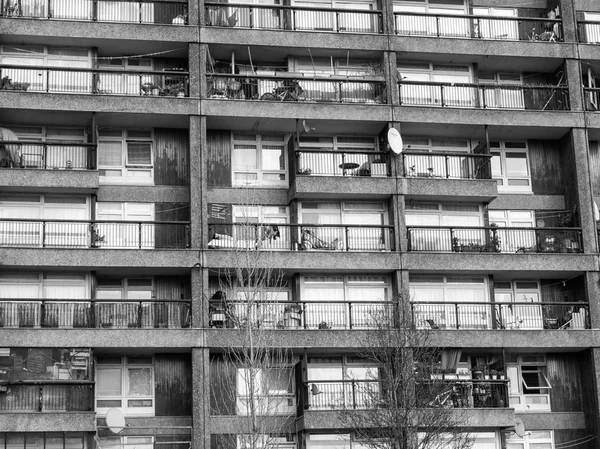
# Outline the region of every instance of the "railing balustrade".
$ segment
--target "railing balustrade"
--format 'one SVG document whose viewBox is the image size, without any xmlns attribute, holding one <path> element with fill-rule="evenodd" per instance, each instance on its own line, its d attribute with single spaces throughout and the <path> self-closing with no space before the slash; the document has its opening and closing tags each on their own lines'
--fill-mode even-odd
<svg viewBox="0 0 600 449">
<path fill-rule="evenodd" d="M 391 302 L 373 301 L 336 302 L 328 301 L 312 301 L 292 302 L 288 301 L 258 302 L 229 301 L 225 302 L 210 302 L 210 327 L 219 328 L 237 328 L 252 327 L 270 329 L 310 330 L 347 329 L 373 329 L 384 323 L 389 323 L 392 318 L 393 307 Z"/>
<path fill-rule="evenodd" d="M 304 149 L 295 151 L 295 159 L 296 175 L 305 176 L 311 175 L 316 176 L 362 176 L 385 177 L 390 176 L 390 168 L 389 153 L 379 152 L 355 152 L 320 150 L 308 150 Z"/>
<path fill-rule="evenodd" d="M 380 226 L 362 225 L 304 225 L 261 223 L 222 223 L 209 225 L 209 231 L 210 239 L 207 245 L 209 249 L 251 250 L 278 250 L 311 251 L 315 250 L 330 251 L 389 251 L 393 249 L 393 227 L 385 225 Z"/>
<path fill-rule="evenodd" d="M 152 24 L 166 24 L 183 25 L 187 23 L 188 9 L 187 2 L 163 1 L 146 0 L 142 1 L 123 0 L 0 0 L 0 17 L 21 17 L 43 19 L 57 19 L 104 22 L 118 22 Z"/>
<path fill-rule="evenodd" d="M 513 302 L 509 303 L 491 302 L 433 302 L 416 301 L 411 303 L 413 318 L 416 327 L 424 329 L 440 329 L 495 330 L 506 329 L 510 330 L 569 329 L 590 329 L 589 304 L 578 302 Z"/>
<path fill-rule="evenodd" d="M 544 110 L 569 110 L 568 86 L 538 85 L 468 83 L 434 82 L 402 80 L 399 84 L 399 100 L 401 105 L 409 105 L 443 107 L 478 109 Z"/>
<path fill-rule="evenodd" d="M 163 222 L 149 221 L 141 222 L 129 221 L 125 222 L 69 220 L 44 220 L 14 219 L 5 218 L 0 220 L 0 247 L 89 248 L 159 249 L 176 248 L 188 248 L 190 243 L 190 229 L 189 222 Z"/>
<path fill-rule="evenodd" d="M 467 227 L 459 226 L 455 227 L 437 226 L 407 226 L 408 251 L 416 252 L 420 251 L 435 252 L 487 252 L 524 254 L 531 253 L 578 253 L 583 251 L 582 228 L 563 228 L 547 227 L 543 228 L 523 227 Z"/>
<path fill-rule="evenodd" d="M 33 169 L 55 169 L 94 170 L 96 167 L 96 158 L 97 144 L 78 143 L 70 142 L 46 142 L 24 141 L 14 141 L 0 140 L 0 145 L 3 145 L 7 152 L 7 158 L 0 161 L 0 167 L 26 168 Z"/>
<path fill-rule="evenodd" d="M 44 383 L 37 381 L 20 380 L 14 382 L 10 381 L 1 383 L 0 387 L 6 390 L 0 396 L 0 411 L 22 411 L 26 412 L 61 411 L 93 411 L 93 382 L 87 381 L 57 381 Z"/>
<path fill-rule="evenodd" d="M 308 410 L 330 410 L 353 409 L 368 409 L 382 406 L 381 383 L 376 380 L 362 380 L 355 379 L 351 380 L 335 381 L 327 380 L 309 381 L 304 384 L 304 388 L 309 392 L 306 406 Z"/>
<path fill-rule="evenodd" d="M 231 3 L 225 4 L 221 3 L 206 2 L 206 26 L 280 30 L 370 34 L 383 32 L 383 11 L 330 8 L 318 8 L 291 6 Z"/>
<path fill-rule="evenodd" d="M 68 300 L 50 299 L 19 299 L 0 299 L 0 328 L 58 328 L 62 329 L 79 328 L 111 328 L 115 329 L 134 328 L 150 329 L 155 328 L 186 328 L 190 326 L 190 301 L 180 300 L 166 300 L 138 301 L 124 300 L 114 301 L 106 300 L 72 299 Z"/>
<path fill-rule="evenodd" d="M 340 76 L 327 78 L 290 76 L 285 72 L 281 72 L 281 76 L 258 76 L 250 74 L 231 74 L 213 73 L 207 74 L 207 98 L 220 99 L 279 101 L 341 103 L 386 103 L 385 84 L 383 78 L 374 76 L 354 77 L 346 77 Z"/>
<path fill-rule="evenodd" d="M 120 71 L 105 69 L 34 66 L 8 65 L 3 63 L 0 67 L 0 90 L 44 92 L 138 96 L 188 96 L 189 73 L 184 71 Z"/>
<path fill-rule="evenodd" d="M 547 42 L 563 41 L 562 21 L 557 19 L 501 16 L 445 14 L 439 14 L 408 12 L 395 12 L 395 32 L 400 35 L 419 36 L 426 36 L 498 40 L 523 40 Z"/>
<path fill-rule="evenodd" d="M 508 380 L 476 379 L 461 380 L 447 379 L 439 380 L 424 380 L 417 382 L 416 389 L 416 396 L 420 406 L 430 408 L 506 408 L 510 406 L 509 401 Z"/>
<path fill-rule="evenodd" d="M 428 153 L 406 150 L 402 152 L 404 176 L 409 177 L 441 178 L 448 179 L 491 179 L 491 155 L 485 154 L 474 154 L 454 152 L 442 152 Z"/>
</svg>

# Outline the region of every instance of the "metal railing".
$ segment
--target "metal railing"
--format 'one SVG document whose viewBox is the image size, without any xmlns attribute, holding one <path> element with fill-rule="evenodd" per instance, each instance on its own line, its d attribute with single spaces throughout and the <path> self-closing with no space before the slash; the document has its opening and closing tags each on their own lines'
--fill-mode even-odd
<svg viewBox="0 0 600 449">
<path fill-rule="evenodd" d="M 308 150 L 304 149 L 295 151 L 295 159 L 296 175 L 339 176 L 362 176 L 385 177 L 390 176 L 389 153 L 379 152 L 358 152 L 319 150 Z"/>
<path fill-rule="evenodd" d="M 221 223 L 209 225 L 209 233 L 211 237 L 208 243 L 208 249 L 255 250 L 300 250 L 309 251 L 313 250 L 330 251 L 393 251 L 393 226 L 349 225 L 304 225 L 261 223 Z"/>
<path fill-rule="evenodd" d="M 542 18 L 484 16 L 478 15 L 436 14 L 409 12 L 395 12 L 395 33 L 401 35 L 426 36 L 498 40 L 522 40 L 555 42 L 563 40 L 562 20 Z"/>
<path fill-rule="evenodd" d="M 0 247 L 89 248 L 163 249 L 170 248 L 188 248 L 190 243 L 190 227 L 189 222 L 167 222 L 147 221 L 143 222 L 127 221 L 118 221 L 47 220 L 11 219 L 5 218 L 0 220 Z"/>
<path fill-rule="evenodd" d="M 205 2 L 206 12 L 206 25 L 208 26 L 299 31 L 315 31 L 322 32 L 367 34 L 383 32 L 383 11 L 330 8 L 317 8 L 290 6 L 229 3 L 225 4 L 221 3 Z"/>
<path fill-rule="evenodd" d="M 183 25 L 187 23 L 188 9 L 187 2 L 164 1 L 102 0 L 0 0 L 0 16 L 7 17 L 21 17 L 43 19 L 57 19 L 104 22 L 118 22 L 152 24 L 166 24 Z"/>
<path fill-rule="evenodd" d="M 408 251 L 451 252 L 473 252 L 518 253 L 522 254 L 531 253 L 578 253 L 583 251 L 582 228 L 561 228 L 547 227 L 543 228 L 523 227 L 499 227 L 495 226 L 481 227 L 467 227 L 459 226 L 455 227 L 437 226 L 407 226 Z"/>
<path fill-rule="evenodd" d="M 323 330 L 334 329 L 372 329 L 382 322 L 388 322 L 392 319 L 393 306 L 391 302 L 373 301 L 334 302 L 330 301 L 312 301 L 292 302 L 288 301 L 260 302 L 251 303 L 240 301 L 229 301 L 225 302 L 211 302 L 209 306 L 210 312 L 210 327 L 221 328 L 243 328 L 249 326 L 270 329 L 312 330 L 319 329 Z"/>
<path fill-rule="evenodd" d="M 0 145 L 3 145 L 8 154 L 7 160 L 0 160 L 0 167 L 26 168 L 45 169 L 59 169 L 92 170 L 96 169 L 96 158 L 97 144 L 92 144 L 68 142 L 54 142 L 14 141 L 0 140 Z"/>
<path fill-rule="evenodd" d="M 577 23 L 578 38 L 579 42 L 584 43 L 589 43 L 596 44 L 600 43 L 600 22 L 592 21 L 578 20 Z"/>
<path fill-rule="evenodd" d="M 409 177 L 441 178 L 456 179 L 491 179 L 491 155 L 487 154 L 473 154 L 454 152 L 442 152 L 428 153 L 407 150 L 402 153 L 404 176 Z"/>
<path fill-rule="evenodd" d="M 579 302 L 550 302 L 546 303 L 520 302 L 503 303 L 493 302 L 476 303 L 446 302 L 430 302 L 416 301 L 411 303 L 413 318 L 416 327 L 424 329 L 466 329 L 475 330 L 508 329 L 530 330 L 539 329 L 591 329 L 589 317 L 589 304 Z"/>
<path fill-rule="evenodd" d="M 409 105 L 479 109 L 556 110 L 569 110 L 568 86 L 542 85 L 496 84 L 487 84 L 414 81 L 402 80 L 399 84 L 399 100 L 401 105 Z"/>
<path fill-rule="evenodd" d="M 188 96 L 189 88 L 189 72 L 176 70 L 154 71 L 120 71 L 105 69 L 55 67 L 10 65 L 2 64 L 0 68 L 0 90 L 64 93 L 95 94 L 137 96 Z"/>
<path fill-rule="evenodd" d="M 308 401 L 304 408 L 311 410 L 331 410 L 354 409 L 368 409 L 382 406 L 381 383 L 376 380 L 342 380 L 338 381 L 326 380 L 313 381 L 305 382 L 304 387 L 308 393 Z"/>
<path fill-rule="evenodd" d="M 72 299 L 68 300 L 50 299 L 19 299 L 0 299 L 0 328 L 113 328 L 117 329 L 130 328 L 186 328 L 190 326 L 190 300 L 166 300 L 138 301 L 124 300 L 114 301 L 106 300 Z"/>
<path fill-rule="evenodd" d="M 93 411 L 93 382 L 87 381 L 59 381 L 47 382 L 20 380 L 16 382 L 1 382 L 0 386 L 4 391 L 0 396 L 0 411 L 34 411 L 38 412 L 49 411 Z"/>
<path fill-rule="evenodd" d="M 381 78 L 373 76 L 357 77 L 345 77 L 341 76 L 325 78 L 302 76 L 293 76 L 281 71 L 281 76 L 258 76 L 250 74 L 227 74 L 215 73 L 207 74 L 207 98 L 220 99 L 308 102 L 347 103 L 386 103 L 386 90 L 385 81 Z"/>
<path fill-rule="evenodd" d="M 417 382 L 416 391 L 416 395 L 419 406 L 437 408 L 437 407 L 452 408 L 505 408 L 509 407 L 509 380 L 479 379 L 459 380 L 449 379 L 438 380 L 424 380 Z"/>
</svg>

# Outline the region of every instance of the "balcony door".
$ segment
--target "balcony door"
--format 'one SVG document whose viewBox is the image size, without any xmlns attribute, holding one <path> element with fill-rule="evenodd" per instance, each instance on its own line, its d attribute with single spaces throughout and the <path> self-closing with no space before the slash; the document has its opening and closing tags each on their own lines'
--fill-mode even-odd
<svg viewBox="0 0 600 449">
<path fill-rule="evenodd" d="M 332 11 L 295 11 L 295 21 L 296 30 L 331 31 L 346 31 L 358 33 L 365 33 L 376 32 L 378 29 L 377 16 L 358 13 L 352 13 L 353 10 L 358 11 L 372 10 L 376 9 L 376 4 L 372 1 L 359 0 L 355 1 L 351 0 L 319 0 L 301 1 L 296 0 L 292 2 L 292 6 L 308 8 L 331 9 L 347 9 L 348 13 L 344 12 L 338 14 Z"/>
<path fill-rule="evenodd" d="M 544 329 L 544 320 L 541 303 L 540 289 L 537 281 L 518 280 L 516 281 L 499 281 L 494 282 L 494 292 L 497 314 L 497 326 L 504 329 Z"/>
<path fill-rule="evenodd" d="M 151 203 L 120 203 L 98 202 L 96 205 L 96 220 L 101 221 L 108 221 L 108 223 L 96 223 L 96 233 L 98 237 L 98 245 L 104 248 L 133 248 L 150 249 L 154 248 L 155 234 L 155 225 L 143 223 L 154 220 L 154 205 Z"/>
<path fill-rule="evenodd" d="M 399 65 L 398 69 L 400 76 L 400 88 L 401 100 L 403 104 L 451 107 L 474 107 L 476 94 L 473 87 L 460 85 L 471 83 L 472 78 L 469 66 L 439 65 L 424 63 Z M 418 84 L 406 84 L 401 81 L 414 82 Z"/>
<path fill-rule="evenodd" d="M 415 1 L 408 0 L 406 1 L 394 1 L 393 9 L 395 13 L 425 13 L 428 15 L 409 15 L 399 14 L 396 18 L 396 29 L 399 34 L 408 35 L 421 35 L 454 37 L 470 37 L 470 27 L 467 19 L 450 17 L 445 18 L 444 15 L 464 15 L 466 11 L 463 0 L 427 0 Z"/>
<path fill-rule="evenodd" d="M 500 242 L 500 248 L 501 252 L 510 253 L 514 253 L 519 250 L 523 249 L 527 250 L 536 247 L 537 244 L 535 231 L 521 230 L 511 230 L 508 229 L 496 231 Z M 488 213 L 490 224 L 494 224 L 500 227 L 508 228 L 512 227 L 525 228 L 534 228 L 534 211 L 489 210 Z"/>
<path fill-rule="evenodd" d="M 481 72 L 479 75 L 480 102 L 482 107 L 488 108 L 507 109 L 525 109 L 525 103 L 523 91 L 523 82 L 521 74 L 517 73 L 489 73 Z"/>
<path fill-rule="evenodd" d="M 95 306 L 96 326 L 103 328 L 125 328 L 148 327 L 168 327 L 165 319 L 165 324 L 161 326 L 156 326 L 157 317 L 151 301 L 153 297 L 153 283 L 151 278 L 135 278 L 113 279 L 99 279 L 95 297 L 98 301 Z"/>
<path fill-rule="evenodd" d="M 518 20 L 502 20 L 498 17 L 517 17 L 517 10 L 509 8 L 483 8 L 473 7 L 473 15 L 493 16 L 495 18 L 489 20 L 483 19 L 473 19 L 474 33 L 475 38 L 491 39 L 500 40 L 498 39 L 519 40 Z"/>
</svg>

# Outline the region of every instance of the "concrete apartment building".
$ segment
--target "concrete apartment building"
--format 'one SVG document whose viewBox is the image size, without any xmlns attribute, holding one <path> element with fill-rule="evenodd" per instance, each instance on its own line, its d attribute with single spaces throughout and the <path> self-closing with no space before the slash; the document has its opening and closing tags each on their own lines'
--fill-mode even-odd
<svg viewBox="0 0 600 449">
<path fill-rule="evenodd" d="M 224 295 L 234 307 L 243 289 L 222 290 L 222 275 L 237 264 L 239 252 L 255 253 L 258 266 L 280 270 L 284 277 L 275 294 L 267 284 L 260 295 L 276 300 L 272 317 L 259 323 L 294 352 L 293 383 L 260 393 L 284 402 L 290 424 L 278 430 L 278 447 L 313 449 L 362 447 L 338 424 L 337 408 L 359 407 L 347 387 L 370 370 L 354 356 L 357 344 L 370 328 L 365 311 L 400 302 L 411 310 L 417 327 L 431 330 L 431 344 L 451 350 L 455 362 L 440 369 L 450 389 L 460 383 L 460 398 L 444 404 L 467 412 L 466 426 L 479 449 L 599 448 L 600 340 L 600 274 L 597 225 L 600 181 L 600 2 L 593 0 L 329 0 L 222 3 L 210 1 L 0 0 L 0 448 L 239 448 L 244 411 L 235 405 L 243 390 L 219 401 L 212 390 L 220 378 L 218 363 L 222 348 L 235 342 L 236 326 L 223 308 Z M 128 427 L 117 435 L 106 428 L 106 413 L 120 408 Z M 401 131 L 404 152 L 397 155 L 388 146 L 388 129 Z M 514 433 L 515 418 L 523 420 L 525 435 Z M 496 379 L 482 379 L 488 370 Z"/>
</svg>

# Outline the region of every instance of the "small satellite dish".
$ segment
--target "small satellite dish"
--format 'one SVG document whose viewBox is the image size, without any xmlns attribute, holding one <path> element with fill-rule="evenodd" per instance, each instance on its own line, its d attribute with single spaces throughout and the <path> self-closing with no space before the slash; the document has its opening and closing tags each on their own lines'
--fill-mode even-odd
<svg viewBox="0 0 600 449">
<path fill-rule="evenodd" d="M 387 134 L 388 142 L 392 150 L 396 154 L 400 154 L 403 149 L 403 142 L 400 134 L 398 130 L 394 128 L 390 128 Z"/>
<path fill-rule="evenodd" d="M 119 434 L 126 426 L 125 421 L 125 417 L 122 410 L 118 408 L 112 408 L 107 411 L 106 418 L 106 424 L 110 431 L 115 434 Z"/>
<path fill-rule="evenodd" d="M 522 437 L 526 435 L 524 424 L 521 418 L 516 417 L 515 419 L 514 417 L 514 426 L 515 432 L 517 436 Z"/>
</svg>

